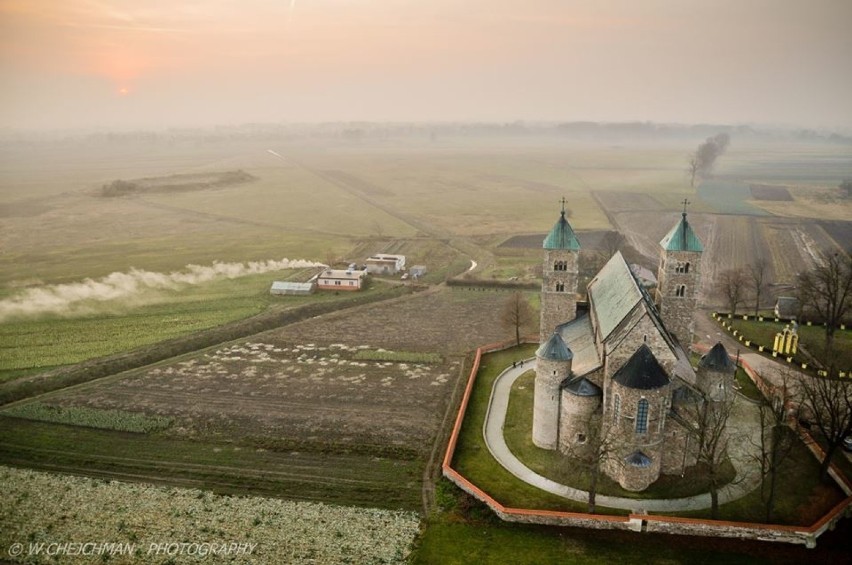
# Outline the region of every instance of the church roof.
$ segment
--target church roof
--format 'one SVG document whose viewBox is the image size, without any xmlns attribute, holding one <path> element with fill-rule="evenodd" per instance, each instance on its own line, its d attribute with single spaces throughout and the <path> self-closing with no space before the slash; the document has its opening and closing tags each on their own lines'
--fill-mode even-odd
<svg viewBox="0 0 852 565">
<path fill-rule="evenodd" d="M 733 372 L 736 368 L 735 364 L 731 361 L 727 352 L 721 342 L 717 342 L 709 352 L 700 359 L 697 367 L 722 372 Z"/>
<path fill-rule="evenodd" d="M 599 396 L 602 394 L 602 389 L 584 377 L 578 377 L 567 383 L 564 388 L 568 391 L 576 396 L 586 397 Z"/>
<path fill-rule="evenodd" d="M 549 339 L 538 348 L 536 355 L 539 358 L 550 360 L 568 361 L 573 359 L 573 353 L 558 332 L 554 332 Z"/>
<path fill-rule="evenodd" d="M 602 366 L 594 340 L 594 333 L 592 328 L 590 316 L 585 314 L 572 321 L 561 325 L 557 328 L 564 342 L 571 344 L 571 350 L 573 354 L 572 373 L 580 376 L 585 375 L 598 369 Z"/>
<path fill-rule="evenodd" d="M 669 377 L 648 346 L 643 343 L 631 357 L 613 376 L 613 381 L 628 388 L 647 390 L 662 387 L 670 383 Z"/>
<path fill-rule="evenodd" d="M 661 247 L 667 251 L 684 251 L 703 252 L 703 246 L 687 220 L 685 211 L 681 219 L 668 233 L 660 242 Z"/>
<path fill-rule="evenodd" d="M 562 210 L 560 217 L 543 242 L 543 249 L 562 249 L 574 251 L 578 251 L 580 247 L 579 243 L 573 230 L 565 217 L 565 210 Z"/>
<path fill-rule="evenodd" d="M 629 455 L 625 458 L 625 462 L 629 465 L 634 467 L 645 468 L 649 467 L 652 462 L 650 458 L 642 452 L 637 450 Z"/>
<path fill-rule="evenodd" d="M 588 285 L 588 294 L 601 334 L 601 338 L 605 340 L 610 334 L 627 316 L 643 297 L 641 292 L 631 272 L 619 251 L 613 256 Z"/>
</svg>

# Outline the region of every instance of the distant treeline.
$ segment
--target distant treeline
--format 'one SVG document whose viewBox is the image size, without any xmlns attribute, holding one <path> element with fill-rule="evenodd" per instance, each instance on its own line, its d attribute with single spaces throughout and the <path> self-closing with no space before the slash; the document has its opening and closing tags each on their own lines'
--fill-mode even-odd
<svg viewBox="0 0 852 565">
<path fill-rule="evenodd" d="M 177 174 L 164 177 L 154 177 L 131 180 L 116 180 L 102 186 L 100 194 L 107 197 L 122 196 L 141 193 L 190 191 L 224 187 L 253 181 L 257 178 L 242 170 L 211 173 Z"/>
</svg>

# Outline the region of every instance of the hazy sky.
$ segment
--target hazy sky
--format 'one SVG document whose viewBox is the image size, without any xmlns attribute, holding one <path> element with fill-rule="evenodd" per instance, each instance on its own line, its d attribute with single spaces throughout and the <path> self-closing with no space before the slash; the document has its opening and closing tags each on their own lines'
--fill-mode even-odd
<svg viewBox="0 0 852 565">
<path fill-rule="evenodd" d="M 852 0 L 595 0 L 107 0 L 0 0 L 0 127 L 159 127 L 169 125 L 237 124 L 251 121 L 410 120 L 645 120 L 665 122 L 764 123 L 836 128 L 852 128 Z"/>
</svg>

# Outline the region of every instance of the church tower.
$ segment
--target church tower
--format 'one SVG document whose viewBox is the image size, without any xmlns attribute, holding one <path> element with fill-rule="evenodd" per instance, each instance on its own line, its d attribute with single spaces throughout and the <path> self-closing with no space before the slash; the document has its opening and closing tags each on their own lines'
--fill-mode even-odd
<svg viewBox="0 0 852 565">
<path fill-rule="evenodd" d="M 694 327 L 693 315 L 696 309 L 698 288 L 700 281 L 700 264 L 703 246 L 687 220 L 686 206 L 689 202 L 684 199 L 684 209 L 681 219 L 660 242 L 662 253 L 657 277 L 656 302 L 662 320 L 666 327 L 678 340 L 685 350 L 692 344 Z"/>
<path fill-rule="evenodd" d="M 578 258 L 580 246 L 572 228 L 566 219 L 565 202 L 563 197 L 561 216 L 543 242 L 544 254 L 543 277 L 541 299 L 540 343 L 544 343 L 559 325 L 572 320 L 576 317 L 576 307 L 578 276 Z"/>
</svg>

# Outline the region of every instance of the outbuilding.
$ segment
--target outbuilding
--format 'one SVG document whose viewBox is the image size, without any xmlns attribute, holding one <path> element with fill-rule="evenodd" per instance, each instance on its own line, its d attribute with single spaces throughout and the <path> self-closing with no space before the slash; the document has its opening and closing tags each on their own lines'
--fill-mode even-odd
<svg viewBox="0 0 852 565">
<path fill-rule="evenodd" d="M 308 295 L 314 293 L 315 285 L 311 282 L 306 282 L 274 281 L 270 290 L 270 294 L 275 295 Z"/>
<path fill-rule="evenodd" d="M 368 258 L 365 262 L 366 270 L 372 274 L 378 274 L 391 275 L 397 273 L 405 268 L 405 255 L 377 254 Z"/>
<path fill-rule="evenodd" d="M 367 273 L 366 271 L 350 270 L 342 270 L 328 269 L 319 274 L 317 281 L 317 287 L 321 290 L 334 290 L 357 291 L 361 289 L 365 280 Z"/>
</svg>

